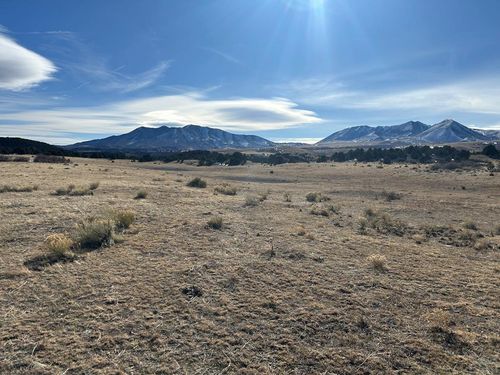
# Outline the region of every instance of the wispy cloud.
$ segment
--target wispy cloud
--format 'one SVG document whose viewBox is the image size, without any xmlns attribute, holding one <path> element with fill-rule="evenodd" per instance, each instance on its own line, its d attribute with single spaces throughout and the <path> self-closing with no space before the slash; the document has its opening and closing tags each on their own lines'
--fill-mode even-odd
<svg viewBox="0 0 500 375">
<path fill-rule="evenodd" d="M 194 124 L 211 126 L 232 131 L 247 131 L 285 129 L 304 124 L 323 122 L 314 112 L 298 108 L 297 104 L 289 100 L 281 98 L 272 98 L 268 99 L 252 98 L 211 99 L 203 92 L 190 92 L 184 94 L 161 96 L 117 102 L 101 106 L 68 108 L 58 107 L 37 110 L 11 111 L 7 113 L 0 113 L 0 133 L 4 135 L 37 138 L 43 137 L 47 139 L 53 136 L 57 142 L 57 137 L 71 132 L 73 140 L 88 139 L 90 135 L 105 135 L 121 133 L 131 130 L 139 125 L 153 126 L 167 123 L 179 125 Z"/>
<path fill-rule="evenodd" d="M 102 64 L 97 65 L 91 64 L 77 66 L 76 69 L 85 74 L 88 80 L 79 85 L 81 86 L 92 85 L 93 88 L 104 91 L 116 91 L 124 93 L 133 92 L 150 86 L 157 82 L 158 80 L 170 66 L 171 62 L 169 61 L 163 61 L 150 69 L 135 75 L 129 75 L 120 72 L 120 69 L 111 70 Z"/>
<path fill-rule="evenodd" d="M 292 82 L 282 87 L 285 92 L 299 102 L 321 108 L 332 108 L 377 111 L 394 111 L 401 110 L 405 111 L 418 110 L 424 115 L 456 112 L 495 115 L 500 115 L 500 75 L 492 77 L 457 82 L 452 84 L 448 83 L 410 88 L 392 88 L 388 90 L 368 90 L 352 89 L 346 84 L 332 80 L 318 79 L 312 79 Z"/>
<path fill-rule="evenodd" d="M 5 90 L 18 91 L 28 89 L 50 79 L 57 69 L 51 61 L 44 57 L 20 45 L 14 40 L 4 34 L 6 28 L 0 28 L 0 90 Z"/>
<path fill-rule="evenodd" d="M 112 67 L 106 56 L 102 56 L 94 51 L 77 33 L 63 30 L 54 30 L 52 31 L 40 31 L 24 32 L 21 34 L 40 35 L 50 38 L 52 42 L 44 47 L 50 50 L 58 61 L 58 65 L 78 83 L 77 88 L 87 87 L 88 89 L 98 91 L 111 91 L 119 93 L 128 93 L 140 90 L 148 87 L 158 82 L 171 65 L 172 61 L 168 60 L 159 61 L 157 64 L 147 70 L 136 73 L 131 73 L 127 72 L 127 65 Z"/>
<path fill-rule="evenodd" d="M 233 56 L 227 53 L 221 51 L 214 48 L 206 47 L 202 47 L 202 49 L 212 53 L 231 63 L 237 64 L 241 64 L 241 61 Z"/>
</svg>

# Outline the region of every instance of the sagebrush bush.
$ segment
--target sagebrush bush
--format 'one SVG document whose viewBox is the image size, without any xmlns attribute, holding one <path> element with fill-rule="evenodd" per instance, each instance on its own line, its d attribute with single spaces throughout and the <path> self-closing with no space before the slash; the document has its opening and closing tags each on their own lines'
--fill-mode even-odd
<svg viewBox="0 0 500 375">
<path fill-rule="evenodd" d="M 311 210 L 310 212 L 312 215 L 328 217 L 329 216 L 329 212 L 325 208 L 321 207 L 314 206 Z"/>
<path fill-rule="evenodd" d="M 306 195 L 306 200 L 309 202 L 315 202 L 317 203 L 330 200 L 330 198 L 322 195 L 321 193 L 315 192 L 311 192 Z"/>
<path fill-rule="evenodd" d="M 259 199 L 255 196 L 249 195 L 245 197 L 245 201 L 244 206 L 249 207 L 254 207 L 259 205 Z"/>
<path fill-rule="evenodd" d="M 189 187 L 200 188 L 206 188 L 207 184 L 206 181 L 205 181 L 198 177 L 196 177 L 187 183 L 188 188 Z"/>
<path fill-rule="evenodd" d="M 258 198 L 260 202 L 262 202 L 268 199 L 268 197 L 270 193 L 268 190 L 267 192 L 263 192 L 259 193 Z"/>
<path fill-rule="evenodd" d="M 115 233 L 114 228 L 115 224 L 113 220 L 97 218 L 91 218 L 84 221 L 78 225 L 75 234 L 75 242 L 83 249 L 97 249 L 101 247 L 109 246 L 113 244 L 115 239 Z"/>
<path fill-rule="evenodd" d="M 387 192 L 388 191 L 383 191 L 381 194 L 383 198 L 387 201 L 391 201 L 398 200 L 402 198 L 402 194 L 393 191 Z"/>
<path fill-rule="evenodd" d="M 366 218 L 360 218 L 358 222 L 358 233 L 363 235 L 367 233 L 368 221 Z"/>
<path fill-rule="evenodd" d="M 93 190 L 98 189 L 96 188 L 92 189 L 92 184 L 88 187 L 83 187 L 81 186 L 77 187 L 73 184 L 69 184 L 67 188 L 61 187 L 55 190 L 54 195 L 63 196 L 63 195 L 76 196 L 93 195 Z"/>
<path fill-rule="evenodd" d="M 378 254 L 371 254 L 367 259 L 369 266 L 375 270 L 380 272 L 384 272 L 388 269 L 387 268 L 386 264 L 387 260 L 385 256 Z"/>
<path fill-rule="evenodd" d="M 144 190 L 139 190 L 134 198 L 134 199 L 138 200 L 147 198 L 148 193 Z"/>
<path fill-rule="evenodd" d="M 381 233 L 386 234 L 393 234 L 401 236 L 407 231 L 408 227 L 406 224 L 399 220 L 394 219 L 390 217 L 387 213 L 380 212 L 376 212 L 368 208 L 365 212 L 365 216 L 367 221 L 367 225 L 372 228 Z"/>
<path fill-rule="evenodd" d="M 223 224 L 223 220 L 222 217 L 218 216 L 213 216 L 215 217 L 210 218 L 207 223 L 207 226 L 212 229 L 216 229 L 217 230 L 222 229 Z"/>
<path fill-rule="evenodd" d="M 133 211 L 127 210 L 119 210 L 112 212 L 111 216 L 114 221 L 115 225 L 116 230 L 122 230 L 127 229 L 132 225 L 135 220 L 135 214 Z"/>
<path fill-rule="evenodd" d="M 463 225 L 464 228 L 470 230 L 474 230 L 474 231 L 478 230 L 478 229 L 477 225 L 473 222 L 469 221 L 470 222 L 465 222 Z"/>
<path fill-rule="evenodd" d="M 90 190 L 95 190 L 99 187 L 100 183 L 98 182 L 94 182 L 90 184 L 89 187 Z"/>
<path fill-rule="evenodd" d="M 58 256 L 63 256 L 71 253 L 71 249 L 74 244 L 73 240 L 68 237 L 64 234 L 58 234 L 52 234 L 48 236 L 45 240 L 44 246 L 47 251 L 51 254 Z"/>
<path fill-rule="evenodd" d="M 486 250 L 490 248 L 490 243 L 489 241 L 485 239 L 482 239 L 475 242 L 474 247 L 477 250 Z"/>
<path fill-rule="evenodd" d="M 236 187 L 231 186 L 227 184 L 225 184 L 221 186 L 217 186 L 214 190 L 215 193 L 219 193 L 220 194 L 233 196 L 237 194 L 237 190 Z"/>
<path fill-rule="evenodd" d="M 15 192 L 32 192 L 38 190 L 38 186 L 37 185 L 29 186 L 24 186 L 20 187 L 8 185 L 2 185 L 4 186 L 0 186 L 0 193 Z"/>
<path fill-rule="evenodd" d="M 78 196 L 93 195 L 93 191 L 91 189 L 83 187 L 77 187 L 69 191 L 68 195 L 73 196 Z"/>
<path fill-rule="evenodd" d="M 304 227 L 302 226 L 300 226 L 296 228 L 297 235 L 300 236 L 305 236 L 307 232 L 306 231 Z"/>
</svg>

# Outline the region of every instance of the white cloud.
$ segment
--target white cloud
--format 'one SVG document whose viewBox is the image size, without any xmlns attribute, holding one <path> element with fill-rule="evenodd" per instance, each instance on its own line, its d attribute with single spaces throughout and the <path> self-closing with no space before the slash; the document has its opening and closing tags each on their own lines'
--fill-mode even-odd
<svg viewBox="0 0 500 375">
<path fill-rule="evenodd" d="M 230 131 L 243 131 L 248 132 L 260 130 L 284 129 L 304 124 L 323 122 L 314 112 L 298 108 L 296 104 L 286 99 L 280 98 L 263 99 L 252 98 L 212 99 L 199 92 L 180 94 L 122 101 L 102 106 L 69 108 L 64 107 L 35 110 L 12 111 L 8 113 L 0 113 L 0 130 L 3 134 L 12 136 L 16 135 L 37 138 L 43 135 L 45 139 L 67 133 L 74 133 L 75 141 L 81 138 L 98 135 L 118 134 L 129 131 L 140 125 L 153 126 L 167 123 L 181 125 L 194 124 L 211 126 Z"/>
<path fill-rule="evenodd" d="M 36 53 L 25 48 L 15 42 L 15 41 L 0 33 L 0 89 L 16 91 L 27 89 L 37 85 L 41 82 L 51 79 L 53 73 L 57 70 L 52 62 Z"/>
<path fill-rule="evenodd" d="M 391 89 L 390 92 L 377 90 L 359 90 L 351 89 L 346 85 L 338 82 L 326 80 L 311 80 L 297 81 L 286 85 L 283 89 L 300 103 L 325 108 L 333 108 L 377 111 L 418 110 L 424 115 L 444 113 L 472 113 L 496 115 L 500 114 L 500 77 L 491 77 L 448 84 L 431 85 L 427 87 L 399 89 Z"/>
</svg>

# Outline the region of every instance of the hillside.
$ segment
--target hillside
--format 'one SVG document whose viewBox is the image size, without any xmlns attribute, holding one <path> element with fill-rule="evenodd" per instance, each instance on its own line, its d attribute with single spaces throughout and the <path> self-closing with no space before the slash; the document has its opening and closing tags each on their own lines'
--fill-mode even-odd
<svg viewBox="0 0 500 375">
<path fill-rule="evenodd" d="M 0 154 L 34 154 L 57 155 L 64 155 L 64 151 L 62 148 L 55 146 L 42 142 L 22 138 L 0 137 Z"/>
<path fill-rule="evenodd" d="M 199 150 L 233 148 L 261 148 L 273 146 L 275 144 L 259 136 L 234 134 L 222 130 L 194 125 L 190 125 L 182 127 L 173 127 L 163 126 L 155 128 L 140 127 L 127 134 L 83 142 L 68 146 L 66 148 L 79 151 L 90 150 L 130 150 L 153 151 L 161 152 L 164 151 Z"/>
<path fill-rule="evenodd" d="M 319 143 L 326 143 L 336 141 L 381 141 L 411 137 L 415 136 L 431 127 L 418 121 L 410 121 L 400 125 L 371 127 L 369 126 L 358 126 L 344 129 L 333 134 L 320 141 Z"/>
<path fill-rule="evenodd" d="M 426 142 L 435 143 L 459 142 L 468 141 L 484 141 L 488 140 L 488 137 L 455 121 L 450 119 L 447 119 L 435 125 L 418 135 L 418 139 Z"/>
</svg>

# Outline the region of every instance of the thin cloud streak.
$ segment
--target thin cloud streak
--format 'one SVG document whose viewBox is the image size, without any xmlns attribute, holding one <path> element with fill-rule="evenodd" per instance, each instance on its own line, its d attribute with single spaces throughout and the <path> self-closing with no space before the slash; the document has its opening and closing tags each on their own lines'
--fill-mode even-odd
<svg viewBox="0 0 500 375">
<path fill-rule="evenodd" d="M 204 50 L 212 53 L 219 56 L 220 57 L 229 62 L 237 64 L 241 64 L 241 61 L 229 54 L 213 48 L 207 47 L 203 47 L 202 49 Z"/>
</svg>

